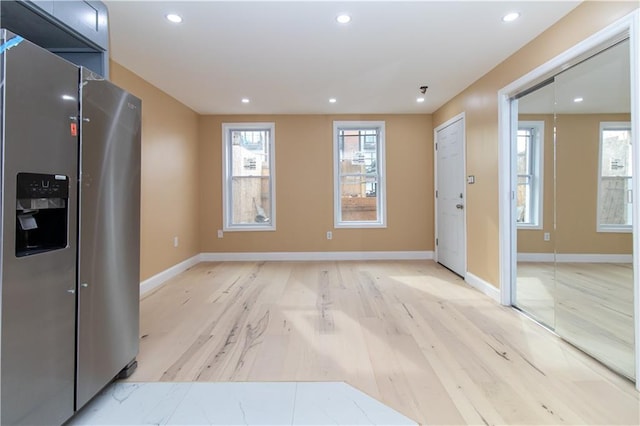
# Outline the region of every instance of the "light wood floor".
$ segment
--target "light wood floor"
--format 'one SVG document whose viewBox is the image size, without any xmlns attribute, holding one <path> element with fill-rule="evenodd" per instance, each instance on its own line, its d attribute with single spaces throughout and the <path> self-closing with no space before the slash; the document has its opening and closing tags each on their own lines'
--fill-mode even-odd
<svg viewBox="0 0 640 426">
<path fill-rule="evenodd" d="M 614 373 L 511 308 L 502 307 L 465 284 L 461 279 L 431 261 L 393 261 L 385 262 L 264 262 L 200 263 L 141 301 L 141 345 L 138 368 L 131 381 L 345 381 L 423 424 L 640 424 L 640 401 L 632 383 Z"/>
<path fill-rule="evenodd" d="M 628 377 L 635 377 L 633 301 L 633 264 L 607 263 L 548 263 L 519 262 L 516 296 L 517 305 L 537 319 L 556 331 L 559 335 Z"/>
</svg>

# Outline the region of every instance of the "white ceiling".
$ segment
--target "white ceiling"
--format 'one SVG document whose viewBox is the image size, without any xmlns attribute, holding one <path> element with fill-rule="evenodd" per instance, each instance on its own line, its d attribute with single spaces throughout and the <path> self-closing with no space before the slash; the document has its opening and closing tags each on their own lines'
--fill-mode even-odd
<svg viewBox="0 0 640 426">
<path fill-rule="evenodd" d="M 361 1 L 357 2 L 305 1 L 290 2 L 202 1 L 106 1 L 110 13 L 111 55 L 114 60 L 201 114 L 406 113 L 431 113 L 535 37 L 578 5 L 579 1 L 440 1 Z M 335 16 L 346 11 L 354 18 L 348 25 L 337 24 Z M 180 24 L 171 24 L 163 17 L 168 13 L 179 13 L 185 20 Z M 511 23 L 502 22 L 501 17 L 511 11 L 521 12 L 521 18 Z M 424 104 L 415 102 L 421 85 L 429 85 Z M 252 100 L 247 105 L 240 102 L 243 96 Z M 334 105 L 327 102 L 330 97 L 338 98 Z"/>
</svg>

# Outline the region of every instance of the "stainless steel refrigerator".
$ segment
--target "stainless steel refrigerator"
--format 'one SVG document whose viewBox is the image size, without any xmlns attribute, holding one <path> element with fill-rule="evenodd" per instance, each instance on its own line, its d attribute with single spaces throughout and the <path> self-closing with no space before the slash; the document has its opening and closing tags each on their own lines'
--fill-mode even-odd
<svg viewBox="0 0 640 426">
<path fill-rule="evenodd" d="M 1 147 L 0 178 L 1 182 L 0 233 L 2 237 L 0 252 L 0 424 L 61 425 L 114 378 L 135 368 L 139 337 L 139 254 L 141 101 L 95 74 L 70 63 L 8 31 L 0 30 L 0 65 Z"/>
</svg>

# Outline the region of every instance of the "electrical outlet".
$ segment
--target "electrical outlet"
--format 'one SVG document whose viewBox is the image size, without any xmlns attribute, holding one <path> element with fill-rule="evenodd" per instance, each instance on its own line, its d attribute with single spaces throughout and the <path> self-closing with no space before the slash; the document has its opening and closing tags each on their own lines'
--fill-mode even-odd
<svg viewBox="0 0 640 426">
<path fill-rule="evenodd" d="M 173 243 L 174 247 L 178 247 L 179 243 L 179 238 L 176 236 L 174 236 Z"/>
<path fill-rule="evenodd" d="M 217 230 L 217 238 L 221 239 L 222 237 L 223 239 L 223 230 Z"/>
<path fill-rule="evenodd" d="M 549 232 L 545 232 L 543 236 L 545 242 L 546 241 L 550 241 L 550 234 Z"/>
<path fill-rule="evenodd" d="M 331 231 L 327 231 L 326 236 L 327 240 L 332 240 L 332 233 Z"/>
</svg>

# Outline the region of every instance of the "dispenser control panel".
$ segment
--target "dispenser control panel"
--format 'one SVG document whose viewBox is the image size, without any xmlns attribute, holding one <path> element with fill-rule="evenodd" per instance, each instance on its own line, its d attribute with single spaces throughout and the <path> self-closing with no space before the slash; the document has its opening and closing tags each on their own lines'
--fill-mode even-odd
<svg viewBox="0 0 640 426">
<path fill-rule="evenodd" d="M 32 173 L 18 173 L 17 199 L 43 198 L 68 198 L 69 184 L 67 176 L 61 175 L 42 174 Z"/>
</svg>

